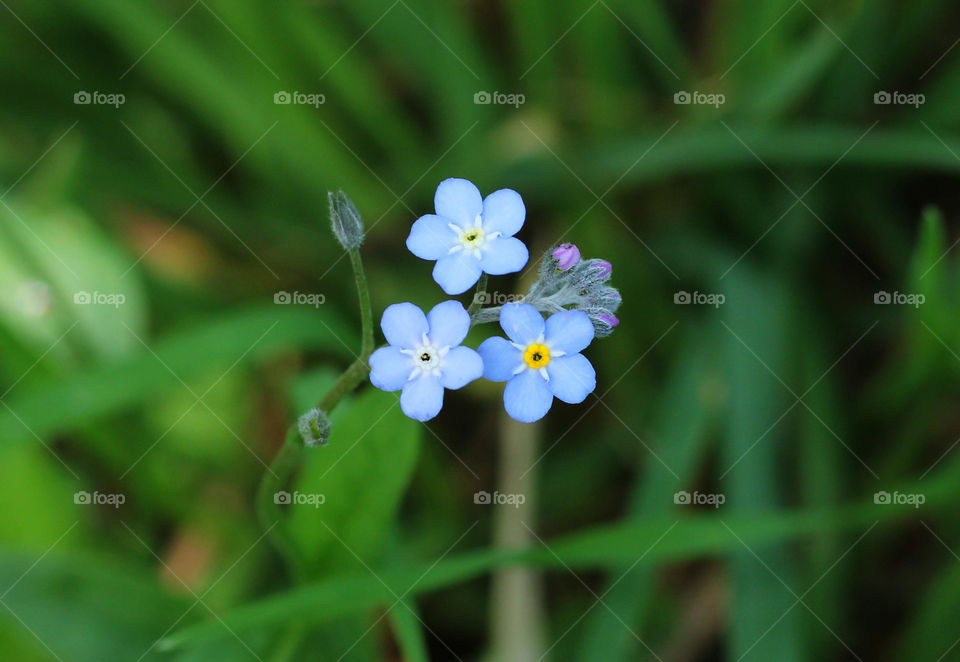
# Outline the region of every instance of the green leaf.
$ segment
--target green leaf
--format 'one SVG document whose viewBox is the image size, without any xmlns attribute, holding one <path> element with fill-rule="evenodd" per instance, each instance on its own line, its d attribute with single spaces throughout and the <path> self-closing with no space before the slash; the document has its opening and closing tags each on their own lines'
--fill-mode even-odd
<svg viewBox="0 0 960 662">
<path fill-rule="evenodd" d="M 354 336 L 330 310 L 317 311 L 293 306 L 270 305 L 246 309 L 224 315 L 161 340 L 151 351 L 145 348 L 128 358 L 101 365 L 81 374 L 30 385 L 22 385 L 7 398 L 8 409 L 0 410 L 0 434 L 5 438 L 29 438 L 28 429 L 42 438 L 54 432 L 120 412 L 169 389 L 183 389 L 180 379 L 188 383 L 211 372 L 221 375 L 243 364 L 249 364 L 290 351 L 305 349 L 320 349 L 337 354 L 346 354 L 346 349 L 338 338 L 349 338 Z"/>
<path fill-rule="evenodd" d="M 0 585 L 13 588 L 2 597 L 7 609 L 0 608 L 0 616 L 19 628 L 29 628 L 37 637 L 22 629 L 24 639 L 34 643 L 39 638 L 38 650 L 44 650 L 44 644 L 61 659 L 73 662 L 98 662 L 123 659 L 134 660 L 141 658 L 161 635 L 185 613 L 192 602 L 161 591 L 153 575 L 107 558 L 73 554 L 68 557 L 52 553 L 37 561 L 42 551 L 32 553 L 4 550 L 0 552 Z M 144 660 L 159 659 L 155 648 Z"/>
<path fill-rule="evenodd" d="M 550 543 L 550 550 L 541 547 L 517 551 L 490 549 L 451 555 L 443 560 L 404 568 L 346 573 L 250 603 L 221 616 L 228 625 L 240 632 L 249 628 L 261 628 L 284 622 L 326 622 L 379 605 L 391 605 L 399 594 L 411 597 L 473 579 L 495 568 L 519 564 L 531 565 L 566 573 L 570 570 L 613 569 L 631 564 L 643 555 L 643 564 L 654 564 L 742 551 L 744 543 L 753 547 L 800 538 L 827 530 L 857 528 L 876 520 L 917 516 L 914 509 L 865 504 L 861 501 L 858 505 L 830 511 L 816 510 L 781 512 L 724 517 L 692 516 L 679 521 L 666 516 L 584 531 Z M 208 622 L 184 629 L 161 642 L 165 650 L 221 636 L 225 630 L 220 622 Z M 942 507 L 952 502 L 952 497 L 933 488 L 934 481 L 928 478 L 925 487 L 930 506 L 936 498 Z M 956 478 L 957 470 L 956 465 L 938 481 L 941 489 Z M 669 537 L 662 534 L 674 525 Z"/>
</svg>

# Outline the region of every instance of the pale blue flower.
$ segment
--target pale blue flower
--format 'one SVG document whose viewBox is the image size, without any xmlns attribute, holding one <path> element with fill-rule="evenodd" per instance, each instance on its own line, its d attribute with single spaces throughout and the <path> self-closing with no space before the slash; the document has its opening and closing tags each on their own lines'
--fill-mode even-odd
<svg viewBox="0 0 960 662">
<path fill-rule="evenodd" d="M 501 275 L 521 271 L 530 257 L 526 246 L 513 236 L 521 229 L 525 219 L 525 207 L 520 194 L 507 188 L 495 191 L 483 199 L 477 187 L 465 179 L 450 178 L 440 183 L 435 195 L 435 214 L 422 216 L 412 226 L 406 245 L 413 254 L 423 259 L 436 261 L 432 277 L 448 295 L 456 295 L 465 292 L 477 282 L 483 272 L 492 275 Z"/>
<path fill-rule="evenodd" d="M 386 391 L 402 391 L 400 399 L 401 408 L 408 417 L 425 422 L 436 416 L 442 408 L 444 389 L 459 389 L 482 375 L 483 367 L 479 354 L 474 350 L 460 345 L 470 329 L 470 317 L 462 304 L 456 301 L 447 301 L 437 305 L 425 316 L 421 309 L 411 303 L 392 304 L 382 315 L 381 327 L 389 346 L 378 349 L 370 357 L 371 381 L 376 387 Z"/>
<path fill-rule="evenodd" d="M 503 306 L 500 317 L 500 323 L 510 340 L 499 337 L 490 338 L 481 344 L 478 351 L 483 360 L 483 377 L 493 381 L 508 381 L 504 393 L 504 402 L 507 413 L 517 421 L 532 422 L 539 420 L 549 411 L 554 397 L 571 404 L 580 404 L 596 387 L 595 369 L 581 353 L 595 337 L 594 327 L 588 315 L 577 309 L 555 313 L 545 323 L 541 314 L 532 305 L 514 303 Z"/>
</svg>

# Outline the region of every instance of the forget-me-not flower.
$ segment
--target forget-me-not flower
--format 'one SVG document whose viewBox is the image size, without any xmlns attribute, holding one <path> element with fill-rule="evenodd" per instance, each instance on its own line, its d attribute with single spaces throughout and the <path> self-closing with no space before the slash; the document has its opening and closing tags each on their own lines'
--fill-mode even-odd
<svg viewBox="0 0 960 662">
<path fill-rule="evenodd" d="M 386 391 L 402 390 L 400 401 L 402 410 L 408 417 L 425 422 L 436 416 L 442 408 L 444 389 L 459 389 L 482 375 L 483 365 L 480 356 L 475 350 L 460 345 L 470 329 L 470 317 L 462 304 L 456 301 L 447 301 L 437 305 L 425 316 L 421 309 L 411 303 L 400 303 L 389 306 L 382 315 L 381 328 L 390 346 L 378 349 L 370 357 L 370 380 L 376 387 Z"/>
<path fill-rule="evenodd" d="M 484 365 L 483 376 L 491 381 L 508 381 L 504 393 L 504 402 L 507 413 L 517 421 L 532 422 L 539 420 L 549 411 L 554 397 L 570 404 L 580 404 L 596 387 L 596 376 L 594 368 L 580 352 L 588 346 L 595 336 L 594 326 L 587 314 L 578 310 L 569 310 L 553 314 L 546 322 L 536 308 L 528 304 L 514 303 L 503 306 L 499 322 L 510 340 L 495 336 L 483 342 L 478 349 Z"/>
<path fill-rule="evenodd" d="M 492 275 L 502 275 L 520 271 L 530 258 L 526 246 L 514 236 L 521 228 L 525 219 L 525 207 L 520 195 L 513 190 L 503 189 L 493 192 L 484 199 L 475 185 L 464 179 L 451 178 L 440 183 L 435 194 L 435 214 L 422 216 L 412 226 L 406 245 L 413 254 L 423 259 L 436 261 L 432 277 L 448 295 L 457 295 L 466 291 L 477 282 L 483 272 Z"/>
</svg>

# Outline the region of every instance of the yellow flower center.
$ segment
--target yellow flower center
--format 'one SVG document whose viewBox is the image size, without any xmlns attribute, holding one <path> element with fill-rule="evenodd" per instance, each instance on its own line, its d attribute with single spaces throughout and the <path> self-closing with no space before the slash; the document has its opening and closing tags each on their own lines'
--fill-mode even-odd
<svg viewBox="0 0 960 662">
<path fill-rule="evenodd" d="M 476 227 L 472 227 L 462 232 L 461 239 L 460 239 L 465 248 L 470 249 L 477 249 L 485 243 L 486 236 L 484 230 L 478 226 Z"/>
<path fill-rule="evenodd" d="M 549 348 L 542 344 L 535 343 L 528 346 L 524 354 L 524 360 L 529 367 L 535 370 L 545 367 L 550 363 L 550 353 Z"/>
</svg>

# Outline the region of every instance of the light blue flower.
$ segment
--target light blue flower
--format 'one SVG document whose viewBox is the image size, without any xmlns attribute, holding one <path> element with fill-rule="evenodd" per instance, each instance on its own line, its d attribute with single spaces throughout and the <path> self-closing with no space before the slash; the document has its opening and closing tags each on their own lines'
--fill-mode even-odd
<svg viewBox="0 0 960 662">
<path fill-rule="evenodd" d="M 376 387 L 386 391 L 402 390 L 400 401 L 402 410 L 408 417 L 425 422 L 436 416 L 442 408 L 444 389 L 459 389 L 482 375 L 483 369 L 481 358 L 475 350 L 460 346 L 470 328 L 470 315 L 458 301 L 447 301 L 436 305 L 426 317 L 420 308 L 411 303 L 393 304 L 386 309 L 381 319 L 381 328 L 390 346 L 378 349 L 370 357 L 371 381 Z"/>
<path fill-rule="evenodd" d="M 436 261 L 432 277 L 448 295 L 457 295 L 466 291 L 477 282 L 483 272 L 492 275 L 501 275 L 521 271 L 530 257 L 526 246 L 513 236 L 521 229 L 525 219 L 525 207 L 520 194 L 507 188 L 495 191 L 483 199 L 477 187 L 465 179 L 450 178 L 440 183 L 435 194 L 435 215 L 423 215 L 412 226 L 406 245 L 413 254 L 423 259 Z"/>
<path fill-rule="evenodd" d="M 483 342 L 478 349 L 484 365 L 483 376 L 491 381 L 508 381 L 504 393 L 504 402 L 507 413 L 518 421 L 533 422 L 542 418 L 549 410 L 555 397 L 569 404 L 580 404 L 596 387 L 595 369 L 581 353 L 595 337 L 594 325 L 583 311 L 571 310 L 556 313 L 545 321 L 537 309 L 528 304 L 513 303 L 505 305 L 501 310 L 500 323 L 510 340 L 495 336 Z"/>
</svg>

